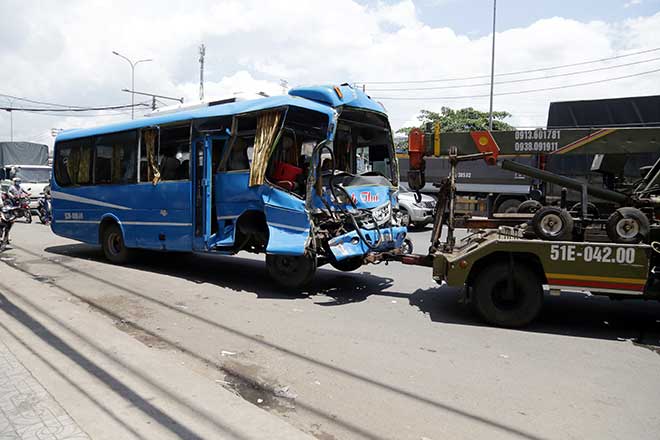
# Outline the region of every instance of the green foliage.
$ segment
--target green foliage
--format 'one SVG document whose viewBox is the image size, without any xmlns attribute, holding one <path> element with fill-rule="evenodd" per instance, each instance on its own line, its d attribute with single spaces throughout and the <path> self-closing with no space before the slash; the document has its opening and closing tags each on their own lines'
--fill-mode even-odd
<svg viewBox="0 0 660 440">
<path fill-rule="evenodd" d="M 423 128 L 428 123 L 440 122 L 441 132 L 465 132 L 479 130 L 488 130 L 488 125 L 489 113 L 480 111 L 470 107 L 456 110 L 446 107 L 442 107 L 440 113 L 422 109 L 417 118 L 420 122 L 419 128 Z M 493 111 L 493 131 L 515 130 L 515 128 L 503 120 L 511 116 L 511 114 L 505 111 Z M 413 127 L 404 127 L 395 132 L 407 135 Z M 407 150 L 407 139 L 404 144 L 396 145 L 399 151 Z"/>
</svg>

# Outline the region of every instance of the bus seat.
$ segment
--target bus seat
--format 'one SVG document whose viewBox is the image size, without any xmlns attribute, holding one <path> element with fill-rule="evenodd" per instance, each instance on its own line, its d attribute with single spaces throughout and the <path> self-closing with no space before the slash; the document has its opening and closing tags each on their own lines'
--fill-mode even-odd
<svg viewBox="0 0 660 440">
<path fill-rule="evenodd" d="M 161 180 L 177 180 L 178 169 L 180 165 L 179 161 L 172 157 L 164 156 L 161 161 L 159 168 L 161 175 Z"/>
</svg>

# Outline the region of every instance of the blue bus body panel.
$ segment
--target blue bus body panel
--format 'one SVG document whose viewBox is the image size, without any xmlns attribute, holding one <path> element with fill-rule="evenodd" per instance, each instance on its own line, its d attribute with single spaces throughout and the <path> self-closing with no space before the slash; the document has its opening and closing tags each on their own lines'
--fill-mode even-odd
<svg viewBox="0 0 660 440">
<path fill-rule="evenodd" d="M 311 100 L 321 102 L 332 107 L 346 106 L 370 110 L 383 113 L 386 112 L 382 105 L 371 99 L 362 91 L 349 86 L 338 86 L 342 96 L 338 95 L 333 86 L 325 85 L 319 86 L 301 87 L 290 90 L 289 94 L 293 96 L 297 96 Z"/>
<path fill-rule="evenodd" d="M 329 241 L 330 249 L 337 262 L 348 258 L 363 256 L 372 251 L 360 238 L 356 231 L 352 231 L 343 235 L 336 237 Z M 401 247 L 405 238 L 407 232 L 407 228 L 403 226 L 389 227 L 380 228 L 381 244 L 377 247 L 376 251 L 388 251 Z M 360 229 L 363 236 L 372 243 L 377 243 L 379 235 L 378 231 L 374 230 L 370 230 Z"/>
<path fill-rule="evenodd" d="M 56 137 L 56 143 L 81 137 L 92 136 L 107 133 L 117 132 L 146 127 L 219 116 L 228 116 L 265 110 L 289 105 L 316 111 L 327 115 L 330 122 L 334 117 L 336 111 L 327 105 L 307 99 L 288 95 L 225 104 L 182 111 L 160 116 L 151 116 L 129 121 L 97 127 L 63 131 Z"/>
<path fill-rule="evenodd" d="M 93 244 L 99 244 L 99 227 L 102 220 L 108 216 L 117 220 L 123 230 L 125 242 L 128 247 L 141 247 L 153 249 L 190 250 L 192 245 L 191 181 L 186 181 L 176 182 L 162 182 L 157 185 L 146 183 L 126 185 L 109 185 L 82 187 L 67 187 L 64 193 L 54 184 L 52 192 L 52 203 L 53 215 L 52 230 L 56 234 Z"/>
<path fill-rule="evenodd" d="M 265 211 L 269 232 L 269 238 L 267 252 L 272 254 L 295 255 L 303 255 L 309 238 L 311 225 L 309 216 L 305 209 L 305 201 L 285 191 L 272 187 L 268 187 L 263 196 Z"/>
</svg>

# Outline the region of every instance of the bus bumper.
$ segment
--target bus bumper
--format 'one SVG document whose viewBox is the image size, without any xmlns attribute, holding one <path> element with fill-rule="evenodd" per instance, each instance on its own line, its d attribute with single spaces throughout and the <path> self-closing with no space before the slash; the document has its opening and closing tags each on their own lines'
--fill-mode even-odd
<svg viewBox="0 0 660 440">
<path fill-rule="evenodd" d="M 398 226 L 394 227 L 387 227 L 376 230 L 372 230 L 360 229 L 362 236 L 370 243 L 378 243 L 379 231 L 382 238 L 381 244 L 375 249 L 371 249 L 360 237 L 356 231 L 352 231 L 343 235 L 336 237 L 329 241 L 329 246 L 334 258 L 338 261 L 353 257 L 365 256 L 371 252 L 385 252 L 400 248 L 407 234 L 407 228 L 403 226 Z"/>
</svg>

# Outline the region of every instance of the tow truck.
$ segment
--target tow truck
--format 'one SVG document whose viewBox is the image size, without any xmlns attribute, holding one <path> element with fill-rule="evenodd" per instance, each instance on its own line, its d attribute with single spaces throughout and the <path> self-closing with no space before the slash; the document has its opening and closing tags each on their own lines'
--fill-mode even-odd
<svg viewBox="0 0 660 440">
<path fill-rule="evenodd" d="M 522 327 L 533 321 L 542 309 L 545 291 L 555 296 L 567 291 L 587 291 L 595 295 L 604 295 L 614 299 L 638 298 L 648 300 L 660 300 L 660 158 L 631 193 L 605 192 L 600 188 L 580 183 L 582 209 L 575 220 L 565 207 L 556 208 L 562 214 L 555 217 L 558 222 L 571 223 L 572 232 L 539 237 L 530 226 L 533 218 L 519 218 L 512 224 L 486 220 L 468 225 L 469 235 L 459 240 L 455 238 L 456 219 L 455 212 L 457 167 L 466 161 L 485 160 L 487 164 L 497 166 L 500 149 L 490 132 L 473 133 L 476 151 L 461 155 L 456 147 L 450 147 L 448 157 L 450 165 L 449 176 L 439 183 L 439 198 L 434 214 L 434 223 L 428 255 L 399 255 L 401 263 L 433 267 L 433 279 L 440 284 L 463 288 L 463 299 L 489 324 L 505 327 Z M 620 223 L 621 239 L 615 240 L 598 232 L 602 227 L 587 211 L 588 198 L 593 195 L 616 202 L 623 209 L 635 209 L 643 213 L 646 230 L 641 237 L 638 223 L 626 221 Z M 425 185 L 425 158 L 433 153 L 432 145 L 421 130 L 412 130 L 409 139 L 410 167 L 408 173 L 408 184 L 411 190 L 418 191 Z M 546 181 L 550 179 L 562 184 L 570 183 L 554 173 L 540 173 L 529 167 L 517 167 L 515 171 Z M 558 226 L 546 220 L 545 226 L 552 232 Z M 445 225 L 447 229 L 446 239 L 440 241 Z M 633 235 L 636 239 L 625 241 Z"/>
</svg>

